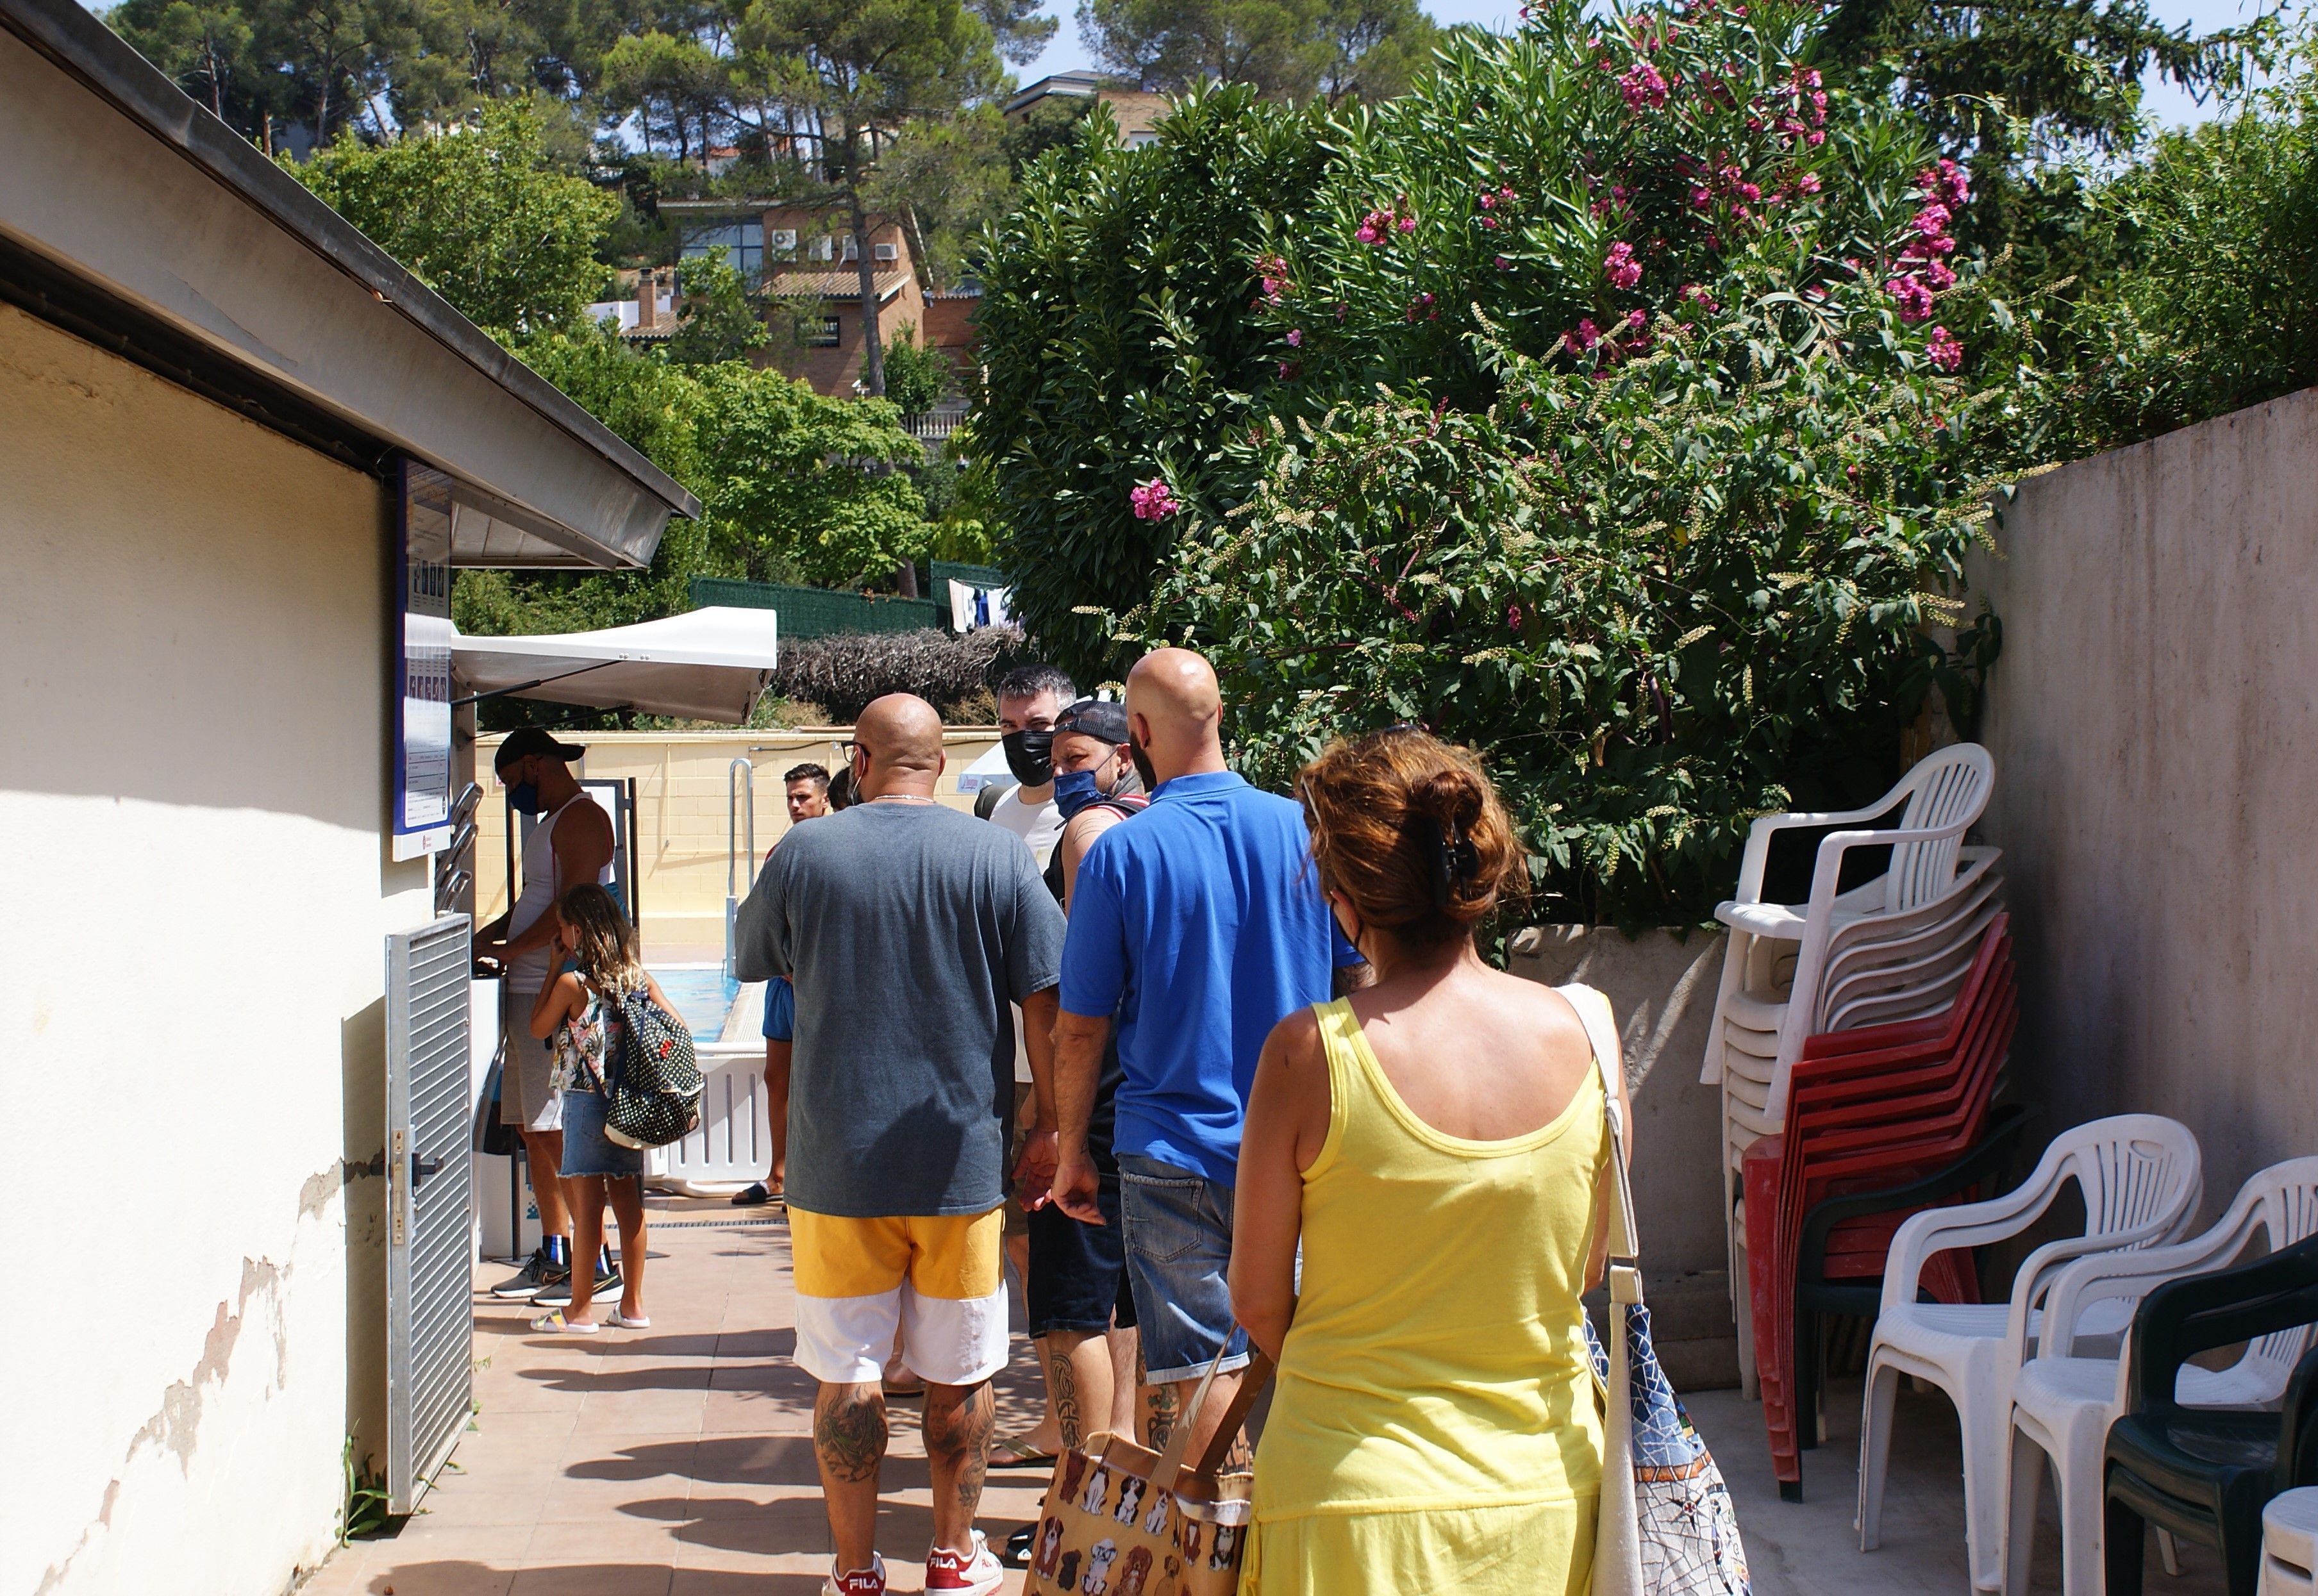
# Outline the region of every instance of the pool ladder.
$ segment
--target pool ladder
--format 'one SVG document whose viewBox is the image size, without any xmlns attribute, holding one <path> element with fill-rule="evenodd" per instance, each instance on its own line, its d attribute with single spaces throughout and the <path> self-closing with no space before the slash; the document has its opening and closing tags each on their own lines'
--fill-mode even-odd
<svg viewBox="0 0 2318 1596">
<path fill-rule="evenodd" d="M 754 826 L 753 764 L 747 757 L 737 757 L 728 766 L 728 864 L 723 971 L 728 979 L 737 980 L 737 914 L 741 903 L 753 886 L 757 863 Z"/>
</svg>

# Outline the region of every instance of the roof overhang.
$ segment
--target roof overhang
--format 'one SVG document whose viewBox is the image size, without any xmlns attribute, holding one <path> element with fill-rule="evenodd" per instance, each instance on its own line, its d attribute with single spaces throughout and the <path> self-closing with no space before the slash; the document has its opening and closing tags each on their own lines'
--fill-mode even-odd
<svg viewBox="0 0 2318 1596">
<path fill-rule="evenodd" d="M 775 611 L 718 606 L 625 627 L 572 633 L 499 637 L 454 636 L 452 670 L 461 696 L 515 696 L 555 703 L 741 723 L 750 718 L 777 663 L 777 620 Z"/>
<path fill-rule="evenodd" d="M 451 475 L 462 509 L 454 563 L 539 568 L 640 568 L 649 563 L 670 514 L 697 515 L 697 498 L 476 327 L 297 182 L 193 101 L 74 0 L 0 0 L 0 297 L 341 462 L 384 478 L 405 453 Z"/>
</svg>

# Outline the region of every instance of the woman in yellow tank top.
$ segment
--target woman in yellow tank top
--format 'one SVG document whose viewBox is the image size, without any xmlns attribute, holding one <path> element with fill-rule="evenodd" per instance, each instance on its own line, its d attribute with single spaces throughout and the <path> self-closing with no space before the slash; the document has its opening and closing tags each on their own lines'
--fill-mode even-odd
<svg viewBox="0 0 2318 1596">
<path fill-rule="evenodd" d="M 1520 845 L 1477 759 L 1418 731 L 1397 730 L 1333 746 L 1301 774 L 1318 874 L 1342 927 L 1378 973 L 1373 986 L 1284 1019 L 1267 1041 L 1251 1097 L 1238 1173 L 1231 1287 L 1239 1320 L 1279 1364 L 1276 1397 L 1255 1457 L 1254 1528 L 1244 1557 L 1243 1596 L 1582 1596 L 1588 1587 L 1601 1477 L 1603 1426 L 1582 1333 L 1579 1296 L 1600 1275 L 1606 1242 L 1604 1100 L 1588 1028 L 1613 1039 L 1605 1000 L 1579 989 L 1577 1000 L 1600 1008 L 1590 1028 L 1568 997 L 1486 966 L 1473 946 L 1472 928 L 1523 876 Z"/>
</svg>

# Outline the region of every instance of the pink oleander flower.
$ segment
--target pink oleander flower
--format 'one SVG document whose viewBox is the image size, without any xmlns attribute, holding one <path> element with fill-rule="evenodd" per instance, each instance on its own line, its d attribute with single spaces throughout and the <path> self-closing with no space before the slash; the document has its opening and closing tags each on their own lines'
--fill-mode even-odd
<svg viewBox="0 0 2318 1596">
<path fill-rule="evenodd" d="M 1478 204 L 1484 210 L 1493 209 L 1496 203 L 1496 195 L 1488 191 L 1482 191 L 1478 196 Z"/>
<path fill-rule="evenodd" d="M 1925 278 L 1934 289 L 1945 289 L 1954 284 L 1957 280 L 1957 274 L 1943 261 L 1935 258 L 1926 265 L 1924 272 Z"/>
<path fill-rule="evenodd" d="M 1694 185 L 1689 192 L 1689 202 L 1694 209 L 1704 210 L 1711 204 L 1712 196 L 1709 190 L 1702 186 Z"/>
<path fill-rule="evenodd" d="M 1611 198 L 1613 202 L 1622 206 L 1627 202 L 1630 192 L 1623 184 L 1613 184 L 1611 191 Z"/>
<path fill-rule="evenodd" d="M 1509 603 L 1506 607 L 1505 619 L 1509 632 L 1518 635 L 1522 630 L 1523 621 L 1523 611 L 1519 603 Z"/>
<path fill-rule="evenodd" d="M 1300 328 L 1290 328 L 1286 336 L 1286 341 L 1290 347 L 1300 347 L 1303 342 L 1304 334 Z"/>
<path fill-rule="evenodd" d="M 1759 186 L 1752 183 L 1741 183 L 1738 191 L 1749 202 L 1759 202 L 1762 193 Z"/>
<path fill-rule="evenodd" d="M 1284 380 L 1290 376 L 1295 368 L 1290 362 L 1283 360 L 1277 363 L 1277 375 L 1280 379 Z"/>
<path fill-rule="evenodd" d="M 1820 73 L 1817 69 L 1806 68 L 1801 75 L 1801 81 L 1807 88 L 1816 89 L 1819 87 L 1822 81 Z"/>
<path fill-rule="evenodd" d="M 1133 513 L 1137 519 L 1155 521 L 1179 512 L 1183 507 L 1173 496 L 1168 484 L 1160 477 L 1137 484 L 1130 492 L 1129 498 Z"/>
<path fill-rule="evenodd" d="M 1805 173 L 1799 177 L 1796 184 L 1797 192 L 1808 194 L 1815 194 L 1820 193 L 1822 186 L 1821 180 L 1814 174 Z"/>
<path fill-rule="evenodd" d="M 1382 229 L 1385 219 L 1381 212 L 1371 211 L 1363 220 L 1354 236 L 1360 243 L 1373 245 L 1379 243 L 1384 235 Z"/>
<path fill-rule="evenodd" d="M 1500 271 L 1509 271 L 1513 269 L 1513 263 L 1508 257 L 1499 255 L 1495 257 L 1496 268 Z"/>
<path fill-rule="evenodd" d="M 1648 316 L 1646 311 L 1639 307 L 1629 312 L 1626 318 L 1628 328 L 1638 331 L 1646 327 L 1648 322 Z"/>
<path fill-rule="evenodd" d="M 1275 305 L 1279 304 L 1284 291 L 1290 286 L 1288 265 L 1283 257 L 1274 254 L 1260 256 L 1256 264 L 1261 281 L 1262 296 L 1265 302 Z"/>
<path fill-rule="evenodd" d="M 1936 368 L 1945 372 L 1954 372 L 1959 368 L 1963 355 L 1963 346 L 1944 327 L 1934 327 L 1927 345 L 1927 354 Z"/>
<path fill-rule="evenodd" d="M 1412 216 L 1402 216 L 1397 224 L 1398 231 L 1404 234 L 1413 233 L 1416 227 L 1416 219 Z"/>
<path fill-rule="evenodd" d="M 1928 319 L 1932 313 L 1933 297 L 1930 288 L 1920 279 L 1911 275 L 1894 277 L 1886 282 L 1886 290 L 1898 302 L 1900 317 L 1904 323 Z"/>
<path fill-rule="evenodd" d="M 1630 109 L 1654 108 L 1664 106 L 1667 98 L 1667 82 L 1651 63 L 1640 61 L 1619 78 L 1622 94 Z"/>
<path fill-rule="evenodd" d="M 1613 287 L 1622 290 L 1632 289 L 1640 281 L 1643 273 L 1640 263 L 1633 258 L 1633 249 L 1631 244 L 1622 241 L 1611 245 L 1605 264 L 1605 274 Z"/>
<path fill-rule="evenodd" d="M 1953 213 L 1944 205 L 1935 202 L 1924 207 L 1914 219 L 1913 225 L 1918 233 L 1927 238 L 1941 237 Z"/>
<path fill-rule="evenodd" d="M 1599 329 L 1591 318 L 1581 318 L 1575 327 L 1563 335 L 1562 345 L 1571 354 L 1581 354 L 1595 347 L 1601 341 Z"/>
<path fill-rule="evenodd" d="M 1806 143 L 1810 146 L 1817 147 L 1824 144 L 1826 137 L 1824 130 L 1815 130 L 1806 136 Z"/>
</svg>

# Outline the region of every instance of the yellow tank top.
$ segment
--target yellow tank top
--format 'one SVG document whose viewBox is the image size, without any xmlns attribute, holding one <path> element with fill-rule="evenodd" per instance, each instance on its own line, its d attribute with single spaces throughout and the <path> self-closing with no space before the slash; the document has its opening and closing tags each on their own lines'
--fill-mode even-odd
<svg viewBox="0 0 2318 1596">
<path fill-rule="evenodd" d="M 1600 1074 L 1591 1071 L 1568 1107 L 1546 1126 L 1514 1139 L 1471 1142 L 1429 1127 L 1402 1101 L 1378 1063 L 1348 1002 L 1316 1006 L 1330 1071 L 1332 1104 L 1328 1137 L 1303 1179 L 1302 1269 L 1298 1299 L 1255 1464 L 1259 1522 L 1309 1515 L 1550 1502 L 1593 1493 L 1599 1486 L 1603 1429 L 1582 1334 L 1580 1300 L 1607 1146 Z"/>
</svg>

